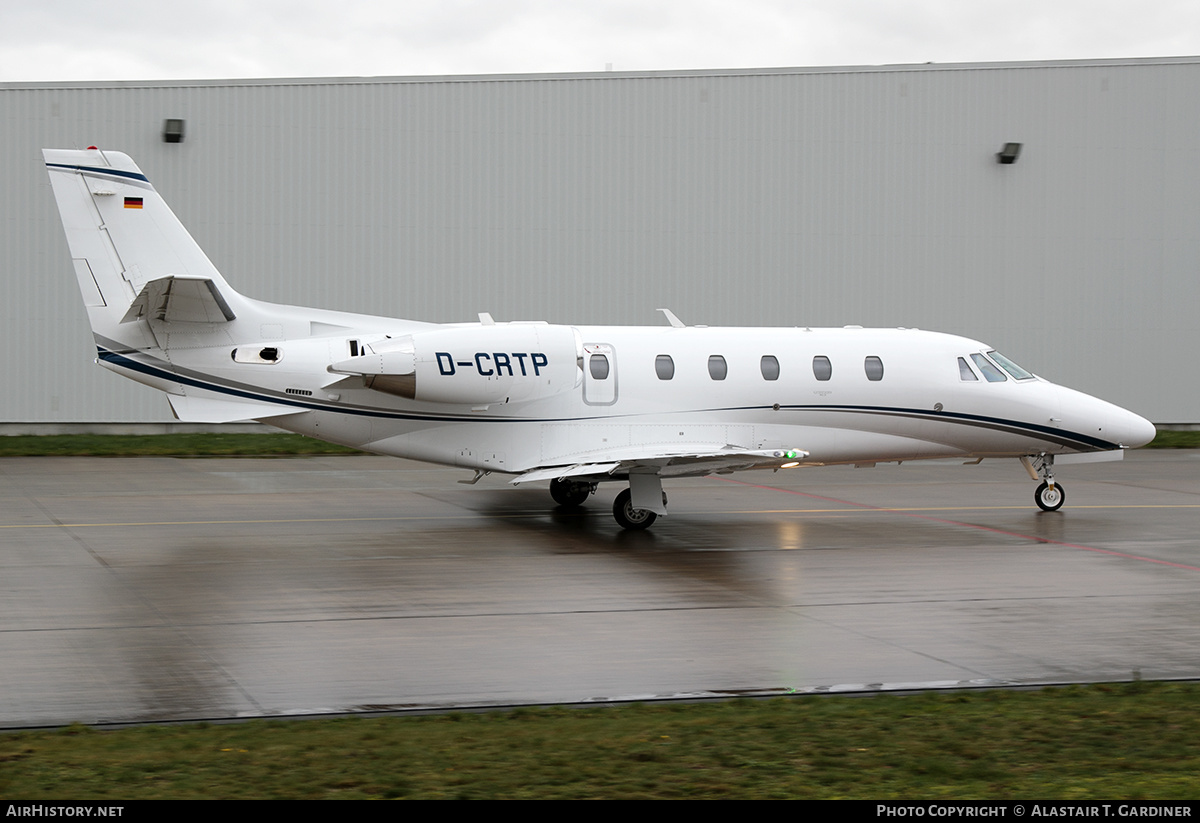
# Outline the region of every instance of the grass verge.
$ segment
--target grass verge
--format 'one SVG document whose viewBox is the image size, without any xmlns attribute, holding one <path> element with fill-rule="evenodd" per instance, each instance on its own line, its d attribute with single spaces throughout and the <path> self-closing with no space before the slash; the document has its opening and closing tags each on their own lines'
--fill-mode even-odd
<svg viewBox="0 0 1200 823">
<path fill-rule="evenodd" d="M 11 456 L 169 456 L 192 457 L 217 456 L 281 456 L 327 454 L 363 454 L 357 450 L 298 435 L 285 433 L 251 434 L 196 433 L 161 435 L 82 435 L 0 436 L 0 457 Z M 1160 431 L 1153 442 L 1144 448 L 1200 448 L 1200 431 Z"/>
<path fill-rule="evenodd" d="M 363 454 L 357 450 L 294 434 L 282 433 L 253 434 L 239 433 L 194 433 L 161 435 L 60 435 L 0 437 L 0 457 L 25 456 L 104 456 L 121 457 L 144 456 L 281 456 L 327 454 Z"/>
<path fill-rule="evenodd" d="M 1142 448 L 1186 448 L 1191 449 L 1200 448 L 1200 431 L 1168 431 L 1160 430 L 1153 441 Z"/>
<path fill-rule="evenodd" d="M 147 798 L 669 798 L 1144 799 L 1195 798 L 1200 762 L 1200 684 L 1135 683 L 1040 690 L 744 700 L 694 705 L 661 704 L 587 709 L 547 708 L 423 717 L 271 721 L 226 725 L 157 726 L 107 732 L 76 726 L 57 731 L 0 734 L 0 797 L 29 799 L 128 800 Z"/>
</svg>

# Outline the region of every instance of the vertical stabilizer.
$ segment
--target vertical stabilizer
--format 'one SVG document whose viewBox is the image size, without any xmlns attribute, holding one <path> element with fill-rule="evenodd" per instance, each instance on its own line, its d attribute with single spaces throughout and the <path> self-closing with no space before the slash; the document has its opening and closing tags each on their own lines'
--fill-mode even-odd
<svg viewBox="0 0 1200 823">
<path fill-rule="evenodd" d="M 231 320 L 236 314 L 239 299 L 136 164 L 126 154 L 96 150 L 44 150 L 43 154 L 68 242 L 74 269 L 95 335 L 139 349 L 157 345 L 148 321 Z M 171 294 L 184 294 L 188 297 L 175 300 L 177 307 L 196 306 L 195 294 L 209 295 L 220 311 L 199 309 L 176 308 L 173 319 L 169 310 Z"/>
</svg>

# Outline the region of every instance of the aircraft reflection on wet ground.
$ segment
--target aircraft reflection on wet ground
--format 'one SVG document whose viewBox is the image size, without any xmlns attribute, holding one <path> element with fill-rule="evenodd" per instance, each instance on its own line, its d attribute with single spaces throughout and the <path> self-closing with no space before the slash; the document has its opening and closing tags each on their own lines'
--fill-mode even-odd
<svg viewBox="0 0 1200 823">
<path fill-rule="evenodd" d="M 0 570 L 8 592 L 0 603 L 0 723 L 6 726 L 347 711 L 369 706 L 452 706 L 840 688 L 858 684 L 1032 683 L 1200 676 L 1195 588 L 1200 579 L 1200 548 L 1193 529 L 1200 496 L 1197 452 L 1133 452 L 1124 463 L 1072 467 L 1071 482 L 1092 502 L 1049 514 L 1032 510 L 1009 465 L 839 468 L 683 480 L 676 511 L 649 533 L 614 530 L 604 500 L 581 511 L 546 511 L 541 490 L 460 487 L 462 472 L 383 458 L 211 459 L 12 458 L 0 461 Z"/>
</svg>

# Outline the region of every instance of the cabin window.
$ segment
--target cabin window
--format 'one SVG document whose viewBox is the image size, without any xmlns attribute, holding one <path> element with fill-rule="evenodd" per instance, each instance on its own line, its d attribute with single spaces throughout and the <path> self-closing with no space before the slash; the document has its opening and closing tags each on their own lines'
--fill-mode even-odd
<svg viewBox="0 0 1200 823">
<path fill-rule="evenodd" d="M 1001 371 L 981 354 L 976 353 L 969 355 L 984 376 L 988 382 L 1006 382 L 1007 378 Z"/>
<path fill-rule="evenodd" d="M 864 361 L 864 367 L 867 378 L 871 381 L 880 381 L 883 379 L 884 367 L 881 359 L 877 356 L 867 356 Z"/>
<path fill-rule="evenodd" d="M 674 366 L 673 359 L 670 355 L 660 354 L 655 358 L 655 369 L 658 379 L 663 380 L 671 380 L 674 375 Z"/>
<path fill-rule="evenodd" d="M 815 378 L 819 381 L 826 381 L 831 380 L 832 368 L 830 359 L 827 356 L 819 355 L 813 357 L 813 370 Z"/>
<path fill-rule="evenodd" d="M 1034 375 L 1021 367 L 1003 355 L 998 352 L 993 350 L 988 352 L 989 357 L 1005 371 L 1016 380 L 1024 380 L 1033 379 Z"/>
<path fill-rule="evenodd" d="M 960 379 L 963 381 L 972 381 L 977 382 L 978 378 L 967 362 L 962 356 L 957 358 L 960 375 Z"/>
<path fill-rule="evenodd" d="M 715 381 L 720 381 L 726 379 L 727 373 L 727 365 L 724 357 L 720 355 L 711 355 L 708 360 L 708 369 L 711 379 Z"/>
<path fill-rule="evenodd" d="M 602 354 L 592 354 L 589 360 L 589 369 L 592 378 L 596 380 L 605 380 L 609 375 L 610 368 L 607 356 Z"/>
<path fill-rule="evenodd" d="M 780 367 L 776 356 L 766 355 L 760 359 L 760 369 L 764 379 L 770 381 L 774 381 L 778 379 L 780 374 Z"/>
</svg>

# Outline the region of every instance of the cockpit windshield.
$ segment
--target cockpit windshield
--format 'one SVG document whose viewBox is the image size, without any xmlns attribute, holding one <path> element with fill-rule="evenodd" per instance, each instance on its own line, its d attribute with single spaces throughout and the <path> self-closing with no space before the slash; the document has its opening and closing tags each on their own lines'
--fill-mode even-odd
<svg viewBox="0 0 1200 823">
<path fill-rule="evenodd" d="M 970 357 L 988 382 L 1005 382 L 1007 379 L 1004 374 L 989 360 L 980 353 L 972 353 Z"/>
<path fill-rule="evenodd" d="M 1016 380 L 1025 380 L 1034 379 L 1034 375 L 1021 367 L 997 351 L 992 350 L 987 353 L 990 358 Z"/>
</svg>

